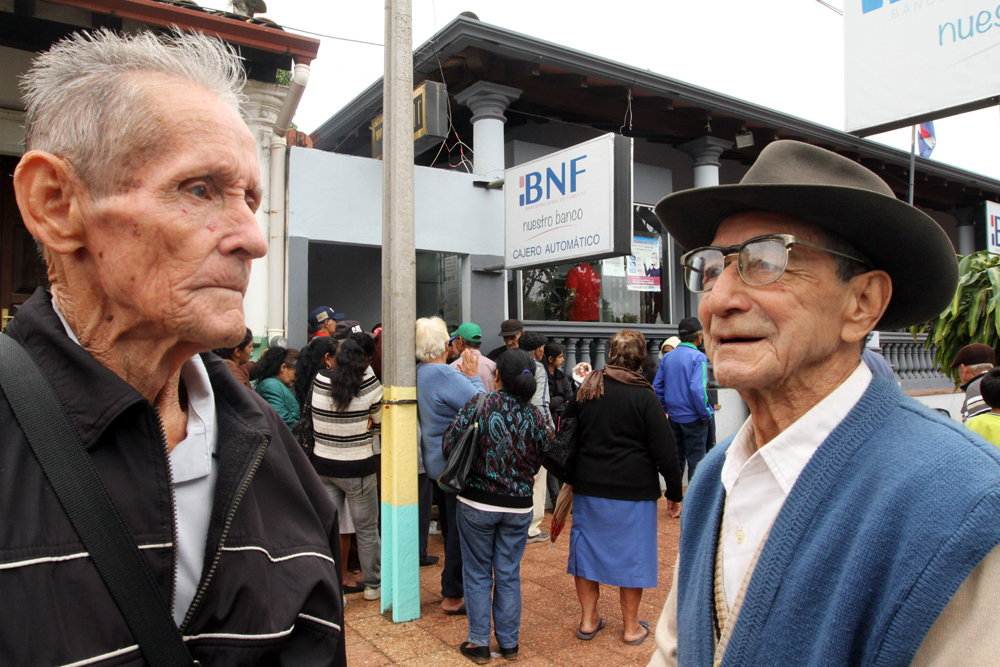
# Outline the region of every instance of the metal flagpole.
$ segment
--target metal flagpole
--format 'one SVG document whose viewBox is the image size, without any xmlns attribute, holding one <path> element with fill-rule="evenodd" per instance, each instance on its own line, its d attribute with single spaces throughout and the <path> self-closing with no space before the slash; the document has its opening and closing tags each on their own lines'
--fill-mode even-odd
<svg viewBox="0 0 1000 667">
<path fill-rule="evenodd" d="M 916 126 L 915 124 L 911 129 L 911 151 L 909 167 L 909 179 L 908 202 L 912 206 L 914 202 L 915 170 Z"/>
<path fill-rule="evenodd" d="M 384 86 L 382 259 L 382 357 L 383 379 L 382 460 L 382 575 L 381 611 L 391 608 L 394 623 L 409 621 L 420 617 L 418 520 L 416 395 L 415 382 L 415 286 L 413 104 L 412 25 L 410 0 L 385 0 L 385 63 Z"/>
</svg>

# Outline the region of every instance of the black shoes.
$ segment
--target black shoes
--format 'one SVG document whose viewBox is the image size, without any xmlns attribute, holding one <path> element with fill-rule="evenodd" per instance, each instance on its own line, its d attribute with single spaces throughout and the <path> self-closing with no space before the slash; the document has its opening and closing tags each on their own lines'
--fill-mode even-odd
<svg viewBox="0 0 1000 667">
<path fill-rule="evenodd" d="M 490 650 L 488 646 L 473 646 L 467 641 L 460 645 L 460 652 L 474 662 L 478 664 L 486 664 L 490 661 L 491 655 Z"/>
<path fill-rule="evenodd" d="M 518 646 L 516 645 L 511 648 L 506 648 L 500 647 L 500 653 L 506 660 L 511 661 L 516 661 L 518 658 Z"/>
<path fill-rule="evenodd" d="M 420 567 L 425 567 L 434 565 L 439 562 L 439 557 L 435 556 L 428 556 L 420 559 L 419 563 Z"/>
</svg>

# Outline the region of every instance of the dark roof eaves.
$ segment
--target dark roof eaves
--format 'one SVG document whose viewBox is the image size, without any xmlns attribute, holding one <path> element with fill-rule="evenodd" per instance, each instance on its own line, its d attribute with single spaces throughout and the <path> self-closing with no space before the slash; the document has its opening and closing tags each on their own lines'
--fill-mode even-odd
<svg viewBox="0 0 1000 667">
<path fill-rule="evenodd" d="M 458 17 L 415 50 L 414 65 L 415 78 L 436 69 L 439 59 L 444 60 L 467 47 L 481 43 L 491 50 L 510 56 L 524 57 L 534 55 L 533 61 L 555 66 L 576 73 L 624 85 L 631 85 L 634 89 L 771 126 L 817 141 L 856 151 L 875 158 L 908 165 L 909 153 L 820 124 L 731 97 L 655 73 L 475 20 Z M 356 127 L 381 104 L 382 79 L 381 77 L 319 128 L 316 132 L 338 138 Z M 919 168 L 927 173 L 968 183 L 1000 195 L 1000 181 L 956 167 L 918 157 Z M 328 149 L 322 142 L 316 148 Z"/>
</svg>

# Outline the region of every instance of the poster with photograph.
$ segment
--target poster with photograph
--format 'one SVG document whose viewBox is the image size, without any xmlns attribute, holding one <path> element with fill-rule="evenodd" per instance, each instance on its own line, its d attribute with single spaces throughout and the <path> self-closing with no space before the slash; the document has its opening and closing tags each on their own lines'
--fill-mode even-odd
<svg viewBox="0 0 1000 667">
<path fill-rule="evenodd" d="M 628 291 L 653 292 L 661 292 L 660 239 L 647 237 L 633 236 L 632 250 L 634 254 L 627 257 L 627 287 Z"/>
</svg>

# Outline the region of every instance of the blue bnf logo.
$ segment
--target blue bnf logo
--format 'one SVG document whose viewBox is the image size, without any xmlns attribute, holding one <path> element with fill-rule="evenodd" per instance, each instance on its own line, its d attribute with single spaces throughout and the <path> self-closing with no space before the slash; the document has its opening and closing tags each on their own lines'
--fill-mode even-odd
<svg viewBox="0 0 1000 667">
<path fill-rule="evenodd" d="M 863 14 L 865 14 L 880 8 L 883 7 L 884 0 L 862 0 L 862 8 Z M 901 0 L 889 0 L 889 4 L 893 4 Z"/>
<path fill-rule="evenodd" d="M 559 167 L 559 175 L 550 167 L 546 168 L 544 178 L 541 172 L 531 172 L 519 178 L 519 188 L 525 191 L 519 195 L 519 207 L 536 203 L 543 199 L 548 200 L 552 198 L 554 189 L 561 195 L 566 195 L 568 186 L 569 193 L 576 193 L 578 186 L 578 176 L 586 172 L 578 164 L 588 156 L 582 155 L 568 161 L 568 175 L 567 171 L 567 162 L 562 162 Z"/>
</svg>

